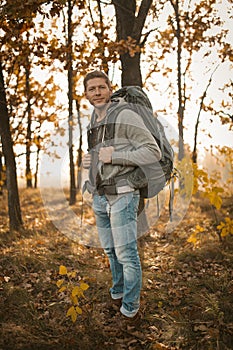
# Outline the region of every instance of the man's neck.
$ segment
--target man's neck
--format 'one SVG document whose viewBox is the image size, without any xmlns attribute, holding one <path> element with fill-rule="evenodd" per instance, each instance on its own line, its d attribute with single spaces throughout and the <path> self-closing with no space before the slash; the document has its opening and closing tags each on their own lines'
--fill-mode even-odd
<svg viewBox="0 0 233 350">
<path fill-rule="evenodd" d="M 95 112 L 97 116 L 97 117 L 96 121 L 99 122 L 104 119 L 107 113 L 107 110 L 110 104 L 110 102 L 107 103 L 107 104 L 102 107 L 98 108 L 95 107 Z"/>
</svg>

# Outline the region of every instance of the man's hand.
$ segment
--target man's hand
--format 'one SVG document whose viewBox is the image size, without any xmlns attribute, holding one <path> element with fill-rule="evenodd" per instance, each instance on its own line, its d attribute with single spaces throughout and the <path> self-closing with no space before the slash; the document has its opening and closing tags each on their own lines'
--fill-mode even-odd
<svg viewBox="0 0 233 350">
<path fill-rule="evenodd" d="M 114 147 L 113 146 L 110 146 L 106 147 L 101 147 L 99 151 L 99 160 L 103 162 L 104 163 L 111 163 L 112 159 L 112 154 L 114 150 Z"/>
<path fill-rule="evenodd" d="M 89 169 L 91 165 L 91 155 L 92 154 L 88 153 L 84 155 L 82 161 L 82 165 L 84 169 Z"/>
</svg>

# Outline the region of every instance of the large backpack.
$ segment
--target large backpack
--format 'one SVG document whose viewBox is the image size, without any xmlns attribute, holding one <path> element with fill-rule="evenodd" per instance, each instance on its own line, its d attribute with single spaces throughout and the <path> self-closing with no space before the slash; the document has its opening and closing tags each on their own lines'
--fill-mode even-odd
<svg viewBox="0 0 233 350">
<path fill-rule="evenodd" d="M 108 139 L 114 139 L 115 126 L 115 121 L 121 110 L 129 108 L 131 109 L 141 116 L 145 125 L 154 137 L 161 151 L 162 155 L 160 161 L 156 161 L 152 164 L 136 167 L 136 169 L 128 175 L 127 180 L 136 188 L 140 190 L 140 196 L 143 198 L 149 198 L 153 197 L 159 193 L 169 181 L 172 177 L 173 173 L 174 152 L 165 134 L 163 126 L 156 116 L 154 116 L 152 106 L 146 93 L 139 86 L 126 86 L 114 92 L 111 98 L 112 102 L 117 102 L 121 97 L 128 103 L 125 105 L 119 104 L 119 107 L 115 109 L 114 113 L 110 114 L 108 121 L 106 133 Z"/>
</svg>

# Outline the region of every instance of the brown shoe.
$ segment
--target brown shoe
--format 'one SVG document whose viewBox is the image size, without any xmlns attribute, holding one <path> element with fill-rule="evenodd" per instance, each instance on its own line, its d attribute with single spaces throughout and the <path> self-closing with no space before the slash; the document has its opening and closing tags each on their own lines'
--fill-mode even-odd
<svg viewBox="0 0 233 350">
<path fill-rule="evenodd" d="M 142 320 L 142 315 L 141 311 L 138 311 L 136 315 L 133 317 L 126 317 L 125 315 L 121 315 L 121 327 L 127 326 L 126 327 L 127 329 L 128 325 L 130 327 L 138 327 L 140 324 Z"/>
</svg>

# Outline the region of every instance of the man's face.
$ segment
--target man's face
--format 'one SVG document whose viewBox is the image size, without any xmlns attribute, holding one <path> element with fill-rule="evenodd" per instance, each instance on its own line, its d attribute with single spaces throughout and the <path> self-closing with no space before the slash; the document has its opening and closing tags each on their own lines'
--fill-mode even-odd
<svg viewBox="0 0 233 350">
<path fill-rule="evenodd" d="M 86 97 L 91 104 L 96 108 L 101 108 L 105 106 L 110 100 L 110 99 L 112 92 L 111 88 L 106 83 L 104 78 L 94 78 L 87 81 L 86 89 L 85 93 Z"/>
</svg>

